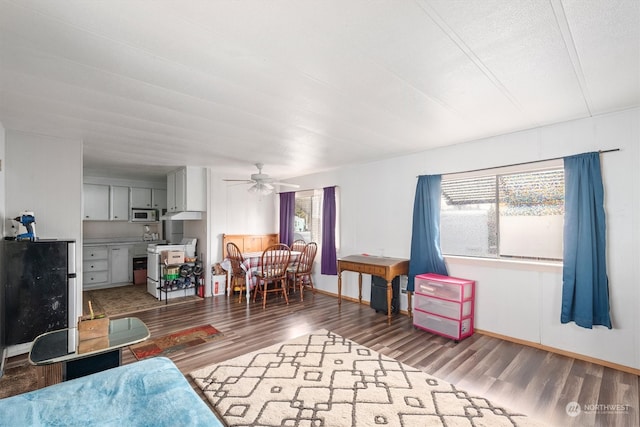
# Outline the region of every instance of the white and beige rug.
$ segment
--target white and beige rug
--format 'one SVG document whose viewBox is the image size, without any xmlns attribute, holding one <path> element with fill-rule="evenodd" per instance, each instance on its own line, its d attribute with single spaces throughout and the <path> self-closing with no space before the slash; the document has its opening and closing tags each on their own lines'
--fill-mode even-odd
<svg viewBox="0 0 640 427">
<path fill-rule="evenodd" d="M 514 413 L 481 397 L 473 396 L 448 383 L 326 330 L 320 330 L 313 333 L 223 362 L 194 371 L 190 375 L 219 414 L 229 426 L 320 426 L 333 427 L 356 426 L 392 426 L 413 427 L 436 426 L 540 426 L 543 425 L 521 414 Z"/>
</svg>

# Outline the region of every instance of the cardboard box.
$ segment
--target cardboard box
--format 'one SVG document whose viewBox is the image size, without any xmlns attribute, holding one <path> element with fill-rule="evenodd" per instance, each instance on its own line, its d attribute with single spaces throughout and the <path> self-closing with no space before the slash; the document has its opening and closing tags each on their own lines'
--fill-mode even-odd
<svg viewBox="0 0 640 427">
<path fill-rule="evenodd" d="M 109 336 L 103 336 L 101 337 L 95 338 L 79 341 L 78 346 L 78 353 L 82 354 L 105 349 L 109 347 Z"/>
<path fill-rule="evenodd" d="M 161 262 L 166 265 L 180 264 L 184 264 L 184 255 L 185 257 L 184 251 L 161 251 Z"/>
<path fill-rule="evenodd" d="M 205 297 L 220 295 L 226 295 L 226 275 L 212 275 L 211 280 L 211 288 L 205 291 Z M 207 291 L 209 291 L 208 293 L 207 295 Z"/>
<path fill-rule="evenodd" d="M 109 320 L 108 316 L 103 318 L 90 320 L 83 320 L 79 322 L 78 326 L 79 340 L 81 341 L 104 337 L 108 336 L 109 332 Z"/>
</svg>

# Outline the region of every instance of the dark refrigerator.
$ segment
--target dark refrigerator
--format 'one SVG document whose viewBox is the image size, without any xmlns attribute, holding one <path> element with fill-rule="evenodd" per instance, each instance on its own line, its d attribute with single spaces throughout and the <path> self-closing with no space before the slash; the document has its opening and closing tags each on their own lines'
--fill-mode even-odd
<svg viewBox="0 0 640 427">
<path fill-rule="evenodd" d="M 70 327 L 69 315 L 71 304 L 74 300 L 75 280 L 75 242 L 66 240 L 19 241 L 4 240 L 2 263 L 4 267 L 2 290 L 4 294 L 2 311 L 4 316 L 3 325 L 5 330 L 3 342 L 7 346 L 31 342 L 40 334 L 51 331 Z"/>
</svg>

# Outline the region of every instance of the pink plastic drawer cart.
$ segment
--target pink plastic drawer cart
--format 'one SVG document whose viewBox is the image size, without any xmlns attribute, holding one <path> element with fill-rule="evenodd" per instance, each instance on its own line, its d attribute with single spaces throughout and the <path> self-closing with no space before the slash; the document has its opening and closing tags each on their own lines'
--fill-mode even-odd
<svg viewBox="0 0 640 427">
<path fill-rule="evenodd" d="M 472 335 L 474 331 L 474 307 L 475 281 L 471 280 L 429 273 L 416 276 L 414 293 L 415 303 L 415 309 L 413 319 L 413 323 L 415 327 L 458 341 Z"/>
</svg>

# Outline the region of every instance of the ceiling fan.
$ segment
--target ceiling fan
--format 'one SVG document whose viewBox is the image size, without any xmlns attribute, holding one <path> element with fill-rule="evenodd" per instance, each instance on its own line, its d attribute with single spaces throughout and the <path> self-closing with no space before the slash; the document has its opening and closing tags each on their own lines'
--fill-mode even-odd
<svg viewBox="0 0 640 427">
<path fill-rule="evenodd" d="M 255 165 L 258 170 L 258 174 L 252 174 L 248 180 L 234 179 L 224 179 L 224 181 L 231 182 L 239 182 L 253 185 L 247 189 L 249 192 L 263 194 L 263 195 L 270 194 L 273 190 L 275 185 L 288 187 L 299 188 L 299 185 L 275 181 L 267 174 L 262 173 L 263 163 L 256 163 Z"/>
</svg>

